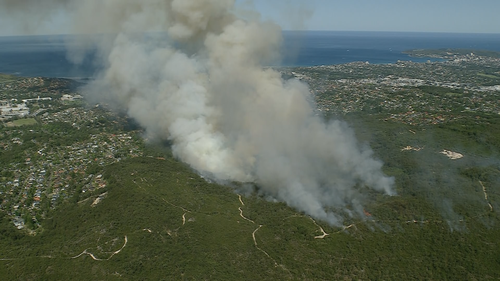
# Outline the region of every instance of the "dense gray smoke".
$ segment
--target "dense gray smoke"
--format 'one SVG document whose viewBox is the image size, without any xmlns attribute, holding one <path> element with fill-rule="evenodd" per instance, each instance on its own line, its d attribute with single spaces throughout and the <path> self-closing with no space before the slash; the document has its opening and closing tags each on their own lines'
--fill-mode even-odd
<svg viewBox="0 0 500 281">
<path fill-rule="evenodd" d="M 25 5 L 43 6 L 42 12 L 64 9 L 71 20 L 72 30 L 77 33 L 106 33 L 115 35 L 94 37 L 92 44 L 98 44 L 107 68 L 86 88 L 87 94 L 101 101 L 111 102 L 134 118 L 146 129 L 147 137 L 173 141 L 173 154 L 202 174 L 220 181 L 254 183 L 263 194 L 284 202 L 314 217 L 338 226 L 342 219 L 334 211 L 348 208 L 361 215 L 360 195 L 356 187 L 365 186 L 392 195 L 393 178 L 385 177 L 381 171 L 382 163 L 374 159 L 371 150 L 358 144 L 352 131 L 339 121 L 326 122 L 316 114 L 307 85 L 295 80 L 284 81 L 279 72 L 261 66 L 277 58 L 281 42 L 281 29 L 274 23 L 237 19 L 233 0 L 155 0 L 13 1 L 3 0 L 1 9 L 6 10 L 25 9 Z M 159 39 L 156 32 L 167 32 L 168 40 Z"/>
</svg>

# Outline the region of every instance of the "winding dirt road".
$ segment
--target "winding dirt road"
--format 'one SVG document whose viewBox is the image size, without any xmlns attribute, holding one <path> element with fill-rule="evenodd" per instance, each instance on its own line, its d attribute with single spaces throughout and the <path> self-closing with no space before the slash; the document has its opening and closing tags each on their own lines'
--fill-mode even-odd
<svg viewBox="0 0 500 281">
<path fill-rule="evenodd" d="M 329 234 L 325 232 L 323 228 L 319 225 L 317 223 L 314 219 L 310 217 L 310 218 L 317 227 L 319 227 L 319 228 L 322 233 L 322 235 L 316 236 L 313 238 L 318 239 L 323 239 L 328 236 L 329 236 Z"/>
<path fill-rule="evenodd" d="M 479 181 L 479 182 L 482 187 L 485 199 L 488 204 L 490 208 L 490 211 L 493 212 L 493 207 L 489 201 L 487 191 L 486 193 L 486 189 L 483 183 L 481 182 L 483 181 Z"/>
<path fill-rule="evenodd" d="M 83 255 L 89 255 L 93 260 L 98 261 L 105 261 L 109 260 L 115 255 L 119 253 L 124 249 L 128 242 L 128 238 L 126 235 L 124 238 L 124 243 L 122 247 L 118 250 L 110 253 L 112 254 L 106 259 L 100 259 L 96 257 L 93 253 L 86 251 L 89 249 L 85 249 L 83 252 L 76 256 L 72 257 L 71 258 L 71 259 L 75 259 L 80 257 Z"/>
<path fill-rule="evenodd" d="M 266 251 L 259 247 L 259 246 L 256 239 L 256 235 L 257 231 L 261 229 L 263 226 L 264 225 L 259 225 L 259 227 L 253 231 L 252 236 L 254 243 L 255 247 L 273 261 L 275 265 L 275 267 L 278 267 L 279 266 L 275 259 L 272 258 Z M 243 215 L 243 211 L 241 207 L 238 208 L 240 215 L 244 220 L 248 221 L 253 224 L 257 224 L 255 222 L 247 218 Z M 241 195 L 238 194 L 238 197 L 240 202 L 242 206 L 246 206 L 245 205 L 242 199 Z"/>
</svg>

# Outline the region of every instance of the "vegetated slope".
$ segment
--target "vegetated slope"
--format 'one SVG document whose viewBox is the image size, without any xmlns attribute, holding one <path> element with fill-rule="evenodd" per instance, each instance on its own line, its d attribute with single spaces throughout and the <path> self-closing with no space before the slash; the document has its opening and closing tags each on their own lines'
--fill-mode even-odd
<svg viewBox="0 0 500 281">
<path fill-rule="evenodd" d="M 371 110 L 352 113 L 342 116 L 354 128 L 360 142 L 367 142 L 384 164 L 384 172 L 395 177 L 398 196 L 389 197 L 364 189 L 366 221 L 345 217 L 344 227 L 332 227 L 303 215 L 281 203 L 270 202 L 256 195 L 239 197 L 231 188 L 209 183 L 172 158 L 170 154 L 146 150 L 145 155 L 155 156 L 133 158 L 105 167 L 107 186 L 90 195 L 77 192 L 54 209 L 50 209 L 36 237 L 26 236 L 26 231 L 16 231 L 10 218 L 0 211 L 0 280 L 108 280 L 215 279 L 219 280 L 292 279 L 380 279 L 384 280 L 429 279 L 500 279 L 500 167 L 498 157 L 500 142 L 500 117 L 493 111 L 481 112 L 480 108 L 496 101 L 495 93 L 482 96 L 484 100 L 466 111 L 467 100 L 449 112 L 439 107 L 428 115 L 408 114 L 404 111 Z M 123 121 L 99 115 L 98 121 L 90 127 L 76 128 L 60 122 L 52 122 L 39 129 L 26 127 L 21 138 L 25 144 L 0 153 L 3 166 L 24 162 L 26 150 L 38 148 L 32 139 L 56 150 L 86 140 L 101 131 L 120 134 Z M 444 96 L 462 96 L 462 91 L 452 91 L 439 87 L 421 87 L 417 93 L 427 93 L 421 100 L 432 105 L 439 104 Z M 441 153 L 445 150 L 461 153 L 464 158 L 452 160 Z M 101 174 L 101 166 L 93 165 L 85 170 L 87 174 Z M 111 156 L 119 158 L 131 150 L 122 148 Z"/>
<path fill-rule="evenodd" d="M 412 209 L 426 204 L 424 199 L 405 195 L 391 198 L 385 197 L 374 200 L 367 207 L 374 217 L 365 222 L 356 221 L 346 222 L 346 228 L 331 227 L 299 214 L 282 203 L 272 203 L 256 196 L 240 197 L 230 188 L 208 183 L 185 166 L 168 156 L 164 158 L 139 157 L 121 162 L 108 167 L 105 175 L 110 185 L 85 201 L 66 205 L 53 212 L 45 222 L 43 232 L 34 237 L 20 235 L 4 222 L 0 231 L 0 275 L 5 280 L 19 279 L 23 280 L 56 279 L 63 280 L 116 279 L 131 280 L 214 279 L 218 280 L 295 279 L 401 279 L 406 278 L 449 279 L 499 277 L 499 227 L 486 228 L 480 220 L 468 220 L 466 231 L 452 231 L 431 204 L 427 204 L 430 215 L 420 222 L 409 221 Z M 498 223 L 496 212 L 486 215 Z"/>
</svg>

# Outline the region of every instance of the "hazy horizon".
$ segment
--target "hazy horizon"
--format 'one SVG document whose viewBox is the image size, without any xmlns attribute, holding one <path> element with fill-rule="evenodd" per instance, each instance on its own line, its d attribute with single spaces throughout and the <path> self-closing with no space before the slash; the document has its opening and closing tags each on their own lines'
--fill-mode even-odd
<svg viewBox="0 0 500 281">
<path fill-rule="evenodd" d="M 459 32 L 419 31 L 386 31 L 364 30 L 356 30 L 352 31 L 348 30 L 301 30 L 283 29 L 282 32 L 285 33 L 313 33 L 317 32 L 328 33 L 341 33 L 352 34 L 356 33 L 363 34 L 361 33 L 370 34 L 429 34 L 465 35 L 481 36 L 482 35 L 500 35 L 500 32 L 496 33 L 480 32 Z M 92 34 L 84 33 L 58 33 L 52 34 L 48 33 L 46 34 L 9 34 L 11 35 L 0 34 L 0 37 L 39 37 L 62 36 L 76 36 L 99 35 L 104 35 L 108 33 L 96 33 Z"/>
<path fill-rule="evenodd" d="M 254 0 L 235 0 L 235 7 L 234 12 L 243 17 L 252 19 L 259 18 L 263 20 L 275 22 L 287 31 L 321 31 L 344 32 L 395 32 L 479 34 L 500 34 L 500 19 L 496 15 L 496 11 L 500 10 L 500 1 L 482 0 L 479 6 L 477 1 L 466 0 L 462 1 L 443 0 L 438 2 L 429 0 L 414 2 L 405 2 L 393 0 L 372 1 L 364 0 L 345 2 L 337 1 L 315 0 L 306 1 L 298 0 L 278 0 L 274 1 Z M 70 29 L 71 15 L 62 9 L 53 12 L 51 17 L 38 19 L 36 29 L 16 26 L 12 22 L 12 18 L 6 17 L 0 18 L 0 36 L 35 35 L 52 35 L 71 34 Z M 31 25 L 27 21 L 25 25 Z M 0 0 L 0 4 L 5 0 Z"/>
</svg>

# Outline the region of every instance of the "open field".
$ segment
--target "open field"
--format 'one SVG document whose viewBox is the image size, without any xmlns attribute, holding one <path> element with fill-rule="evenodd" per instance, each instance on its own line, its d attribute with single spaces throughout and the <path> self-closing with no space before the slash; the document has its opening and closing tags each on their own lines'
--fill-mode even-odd
<svg viewBox="0 0 500 281">
<path fill-rule="evenodd" d="M 496 79 L 500 79 L 500 77 L 495 75 L 482 73 L 478 73 L 478 75 L 486 78 Z"/>
<path fill-rule="evenodd" d="M 11 127 L 17 127 L 24 126 L 35 125 L 39 123 L 33 118 L 27 118 L 25 119 L 21 119 L 15 120 L 11 122 L 6 123 L 6 126 Z"/>
<path fill-rule="evenodd" d="M 14 82 L 20 79 L 19 78 L 19 77 L 13 75 L 3 74 L 0 73 L 0 84 L 3 83 L 7 83 Z"/>
</svg>

